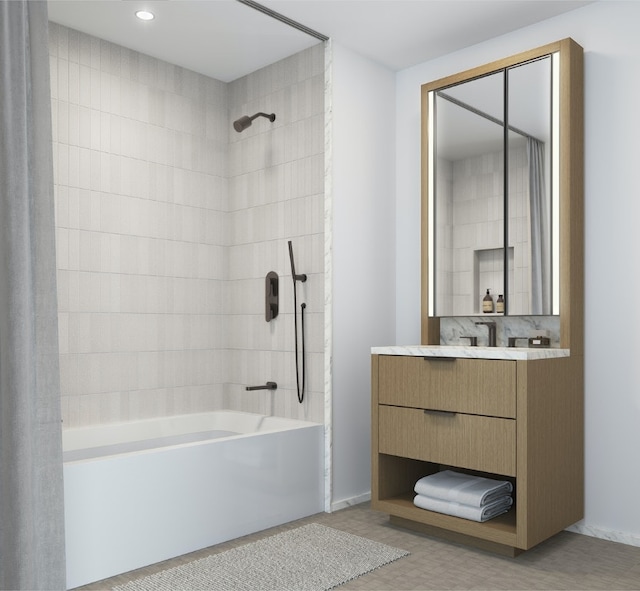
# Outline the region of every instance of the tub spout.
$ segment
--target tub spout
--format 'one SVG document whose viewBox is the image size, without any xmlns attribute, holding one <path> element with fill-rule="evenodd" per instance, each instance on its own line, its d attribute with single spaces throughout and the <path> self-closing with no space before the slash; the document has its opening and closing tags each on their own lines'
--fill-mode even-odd
<svg viewBox="0 0 640 591">
<path fill-rule="evenodd" d="M 273 382 L 268 382 L 264 385 L 256 386 L 247 386 L 246 389 L 247 391 L 264 390 L 276 390 L 277 388 L 277 383 Z"/>
</svg>

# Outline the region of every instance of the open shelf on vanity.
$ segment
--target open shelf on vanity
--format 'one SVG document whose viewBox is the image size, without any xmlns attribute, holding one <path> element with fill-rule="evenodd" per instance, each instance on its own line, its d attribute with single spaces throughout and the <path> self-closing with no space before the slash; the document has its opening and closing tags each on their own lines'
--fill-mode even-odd
<svg viewBox="0 0 640 591">
<path fill-rule="evenodd" d="M 482 523 L 456 517 L 419 508 L 413 504 L 413 493 L 407 493 L 401 496 L 380 500 L 376 504 L 376 509 L 394 516 L 431 526 L 510 546 L 516 546 L 516 510 L 514 506 L 507 513 Z"/>
<path fill-rule="evenodd" d="M 515 478 L 496 474 L 468 470 L 386 454 L 378 454 L 378 477 L 377 498 L 373 504 L 373 508 L 402 520 L 453 532 L 505 546 L 515 547 L 517 532 L 517 490 Z M 478 522 L 420 508 L 414 505 L 413 501 L 415 494 L 413 490 L 416 481 L 423 476 L 447 469 L 513 482 L 514 489 L 512 493 L 514 504 L 508 512 L 484 522 Z"/>
</svg>

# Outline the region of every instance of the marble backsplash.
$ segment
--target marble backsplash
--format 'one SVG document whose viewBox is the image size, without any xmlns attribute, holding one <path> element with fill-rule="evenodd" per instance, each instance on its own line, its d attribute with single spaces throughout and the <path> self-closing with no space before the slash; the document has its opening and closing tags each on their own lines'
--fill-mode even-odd
<svg viewBox="0 0 640 591">
<path fill-rule="evenodd" d="M 550 347 L 560 347 L 560 316 L 505 316 L 488 315 L 486 316 L 458 317 L 441 317 L 440 322 L 440 345 L 454 345 L 469 344 L 469 340 L 461 337 L 468 336 L 478 336 L 478 346 L 486 346 L 488 342 L 488 331 L 486 326 L 477 326 L 475 322 L 486 321 L 496 321 L 497 346 L 507 346 L 509 336 L 526 339 L 537 336 L 545 336 L 550 338 Z M 517 342 L 517 346 L 526 348 L 527 344 L 525 340 Z"/>
</svg>

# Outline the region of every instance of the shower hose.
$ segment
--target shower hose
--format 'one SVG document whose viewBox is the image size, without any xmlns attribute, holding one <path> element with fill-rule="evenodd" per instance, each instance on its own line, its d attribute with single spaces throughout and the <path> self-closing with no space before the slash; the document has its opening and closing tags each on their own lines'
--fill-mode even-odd
<svg viewBox="0 0 640 591">
<path fill-rule="evenodd" d="M 301 337 L 301 351 L 302 355 L 301 364 L 301 370 L 302 377 L 300 378 L 299 362 L 298 341 L 297 305 L 296 288 L 294 279 L 294 320 L 295 342 L 296 374 L 297 393 L 299 403 L 302 403 L 304 399 L 305 387 L 305 376 L 306 372 L 305 361 L 305 348 L 304 325 L 304 313 L 306 306 L 303 302 L 300 307 L 301 329 L 300 333 Z"/>
<path fill-rule="evenodd" d="M 304 318 L 306 303 L 302 303 L 300 307 L 301 326 L 300 335 L 302 359 L 300 364 L 298 329 L 297 281 L 305 282 L 307 278 L 306 274 L 296 275 L 292 243 L 293 242 L 289 241 L 288 242 L 293 284 L 294 318 L 295 348 L 296 379 L 298 403 L 303 403 L 305 391 L 305 377 L 306 373 L 305 356 L 305 341 Z"/>
</svg>

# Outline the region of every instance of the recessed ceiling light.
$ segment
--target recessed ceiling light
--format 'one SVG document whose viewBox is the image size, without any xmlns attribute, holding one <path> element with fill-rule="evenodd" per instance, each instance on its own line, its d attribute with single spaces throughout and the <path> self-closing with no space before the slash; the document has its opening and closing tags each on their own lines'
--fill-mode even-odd
<svg viewBox="0 0 640 591">
<path fill-rule="evenodd" d="M 148 11 L 144 10 L 140 10 L 135 13 L 136 17 L 140 19 L 140 20 L 147 21 L 153 20 L 156 16 L 154 14 Z"/>
</svg>

